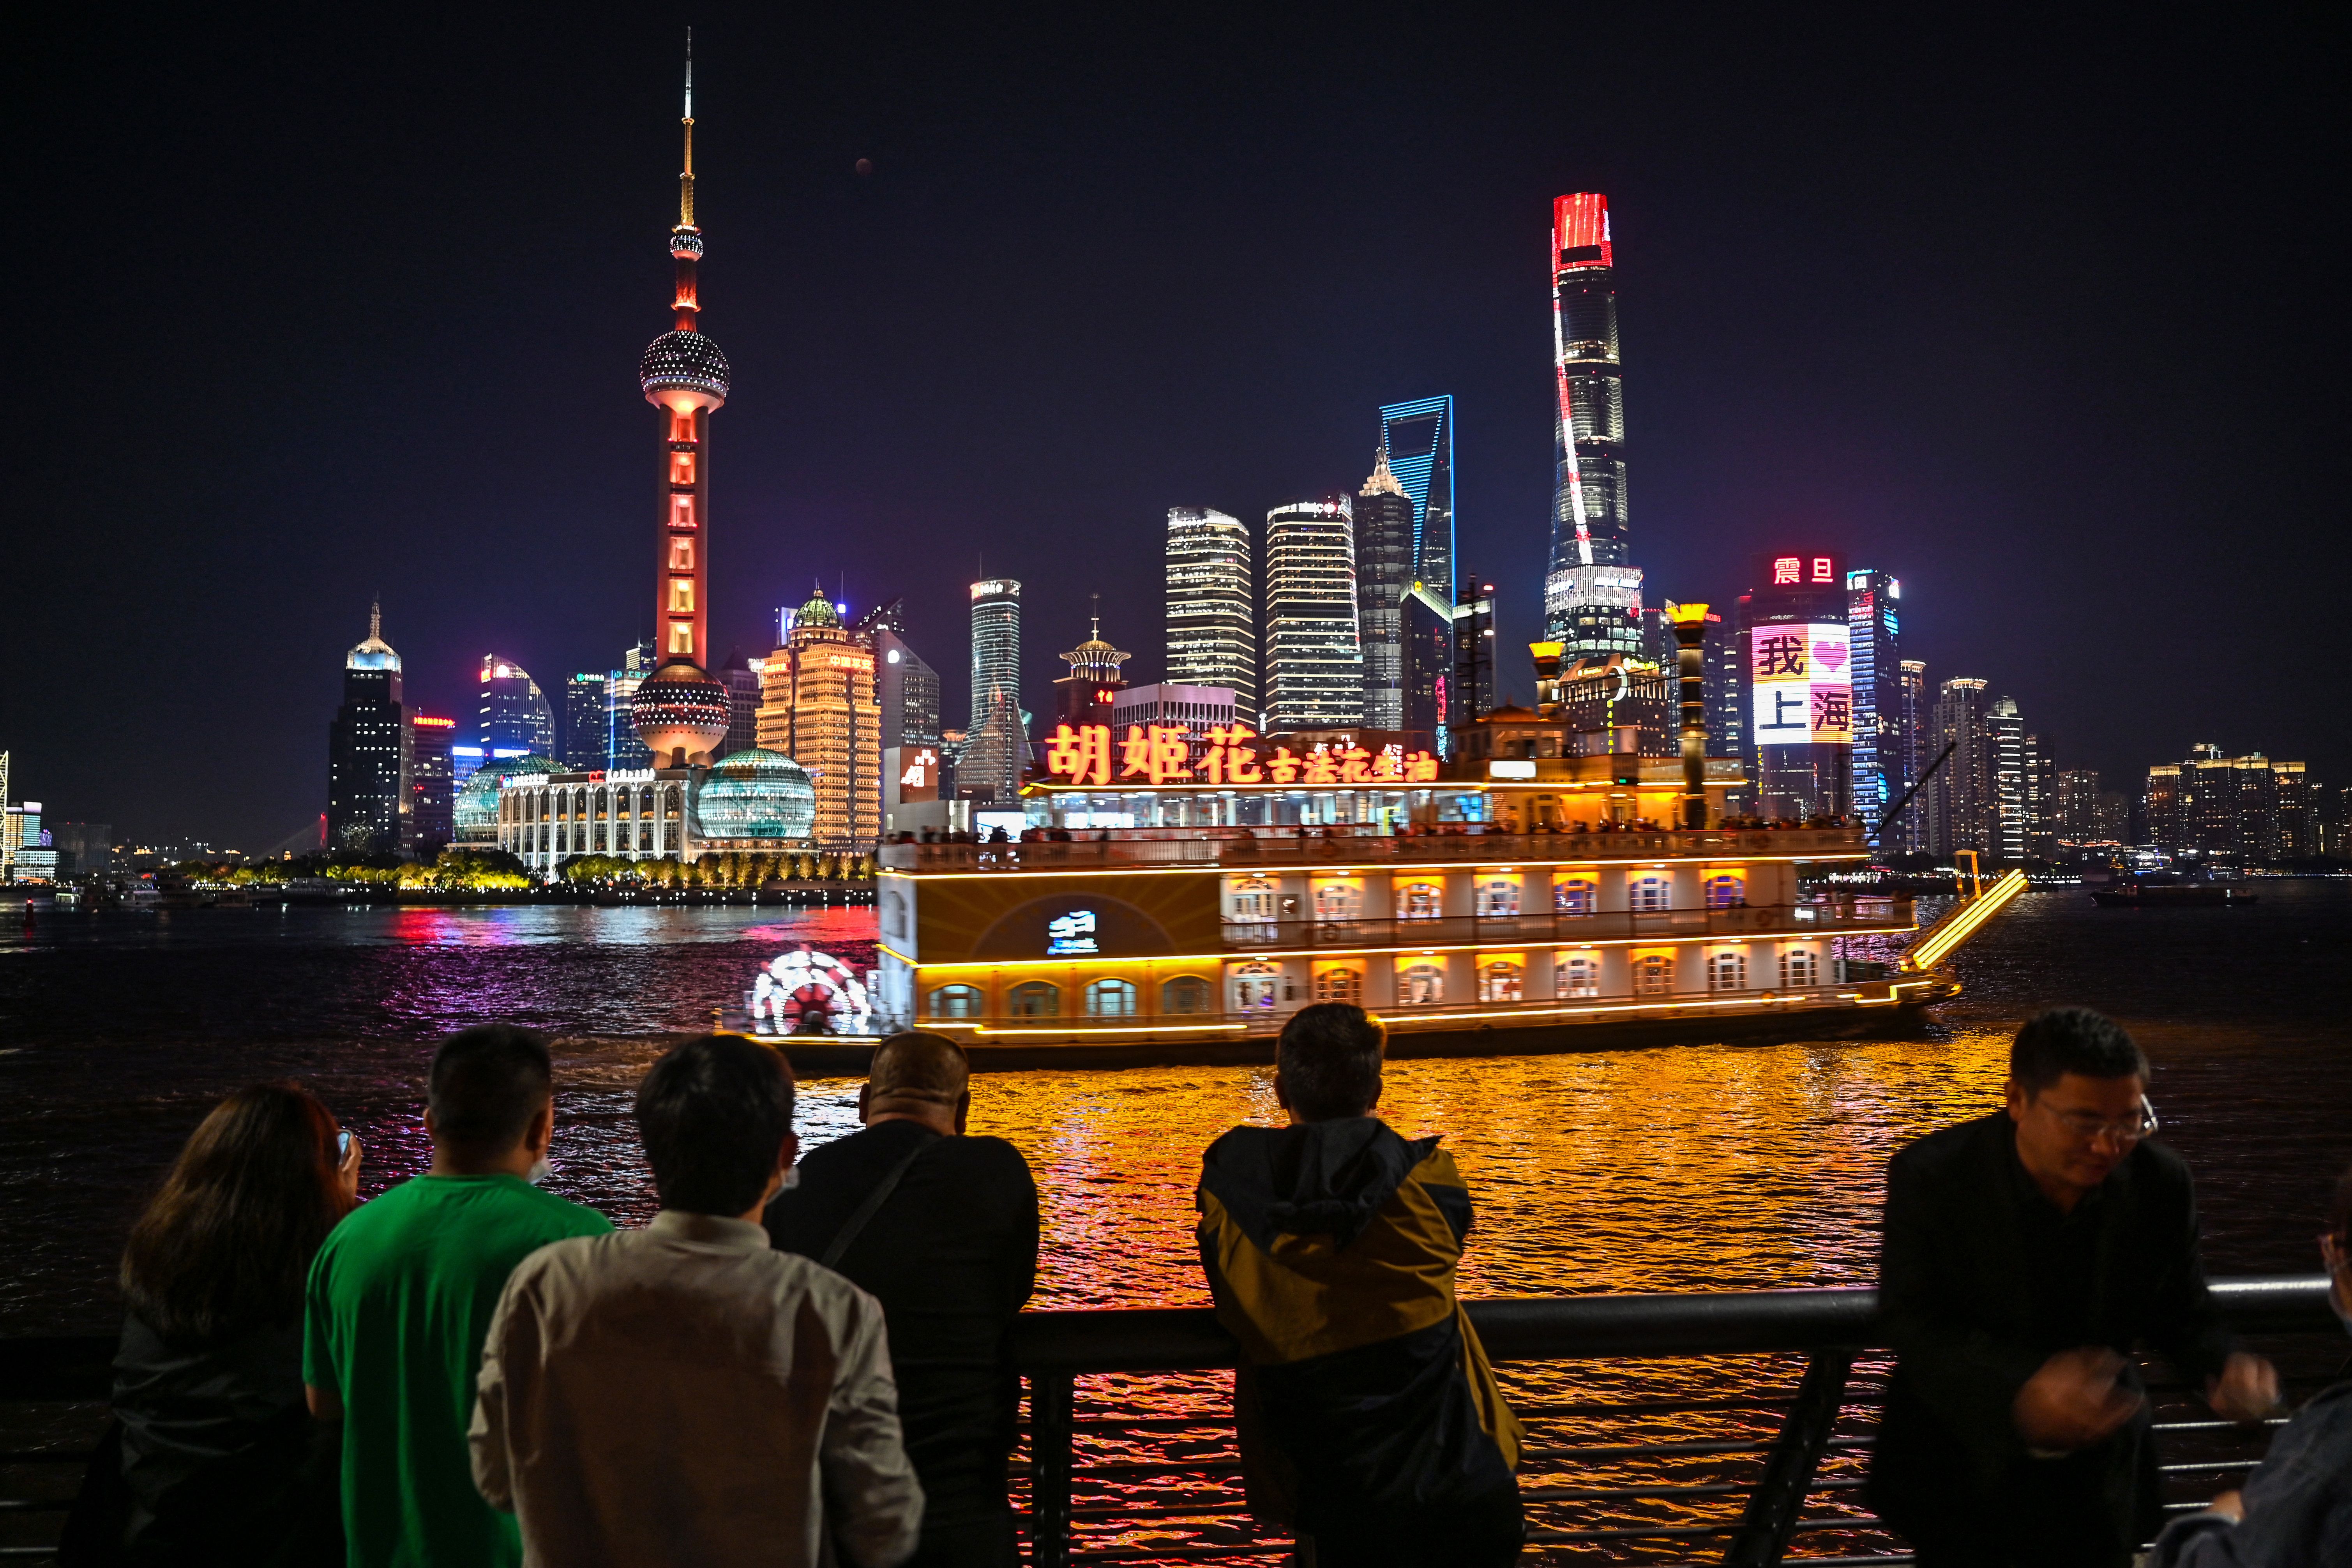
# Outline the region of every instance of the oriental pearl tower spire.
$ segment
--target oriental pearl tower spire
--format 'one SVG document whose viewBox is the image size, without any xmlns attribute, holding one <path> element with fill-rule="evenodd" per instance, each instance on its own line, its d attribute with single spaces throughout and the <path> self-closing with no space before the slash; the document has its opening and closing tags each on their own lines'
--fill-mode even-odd
<svg viewBox="0 0 2352 1568">
<path fill-rule="evenodd" d="M 671 232 L 668 248 L 675 262 L 674 328 L 651 342 L 640 363 L 643 395 L 658 409 L 662 472 L 656 624 L 660 627 L 656 671 L 635 690 L 631 718 L 659 768 L 709 763 L 726 735 L 730 716 L 729 692 L 708 675 L 708 438 L 710 415 L 724 405 L 731 374 L 726 357 L 698 328 L 698 266 L 704 245 L 696 220 L 692 143 L 691 34 L 688 39 L 679 220 Z"/>
</svg>

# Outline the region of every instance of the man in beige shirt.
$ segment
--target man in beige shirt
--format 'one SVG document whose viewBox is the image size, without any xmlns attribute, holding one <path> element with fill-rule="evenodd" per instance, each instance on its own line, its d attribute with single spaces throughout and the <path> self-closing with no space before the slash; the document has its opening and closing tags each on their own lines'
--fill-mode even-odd
<svg viewBox="0 0 2352 1568">
<path fill-rule="evenodd" d="M 758 1220 L 796 1155 L 790 1073 L 776 1052 L 739 1037 L 709 1036 L 674 1048 L 653 1066 L 635 1108 L 663 1209 L 646 1229 L 560 1241 L 528 1257 L 510 1276 L 488 1331 L 470 1436 L 476 1483 L 487 1500 L 519 1516 L 527 1564 L 561 1568 L 653 1565 L 892 1568 L 915 1549 L 923 1495 L 903 1449 L 882 1310 L 871 1296 L 808 1259 L 772 1249 Z"/>
</svg>

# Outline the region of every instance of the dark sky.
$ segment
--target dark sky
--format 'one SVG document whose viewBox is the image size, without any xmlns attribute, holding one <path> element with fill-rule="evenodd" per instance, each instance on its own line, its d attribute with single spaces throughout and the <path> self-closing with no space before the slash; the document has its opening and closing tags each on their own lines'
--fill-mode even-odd
<svg viewBox="0 0 2352 1568">
<path fill-rule="evenodd" d="M 650 618 L 657 451 L 634 366 L 666 321 L 681 33 L 696 26 L 705 323 L 737 374 L 713 437 L 714 638 L 764 650 L 776 605 L 844 581 L 856 607 L 900 593 L 960 722 L 974 567 L 1023 578 L 1033 708 L 1099 591 L 1108 635 L 1155 679 L 1164 509 L 1194 502 L 1259 519 L 1279 499 L 1360 482 L 1383 400 L 1455 395 L 1463 559 L 1504 584 L 1506 637 L 1533 635 L 1550 508 L 1547 218 L 1557 193 L 1610 195 L 1621 289 L 1634 553 L 1656 598 L 1728 599 L 1759 550 L 1819 540 L 1903 576 L 1908 655 L 2012 694 L 2066 764 L 2128 774 L 2200 741 L 2307 759 L 2333 783 L 2352 781 L 2338 665 L 2347 574 L 2344 37 L 2326 10 L 1914 12 L 1894 7 L 1114 8 L 1008 21 L 988 11 L 646 5 L 624 10 L 48 7 L 12 29 L 8 301 L 20 366 L 7 442 L 0 742 L 54 816 L 258 848 L 316 817 L 341 660 L 379 588 L 413 700 L 468 721 L 477 661 L 495 649 L 555 686 L 568 669 L 607 668 Z"/>
</svg>

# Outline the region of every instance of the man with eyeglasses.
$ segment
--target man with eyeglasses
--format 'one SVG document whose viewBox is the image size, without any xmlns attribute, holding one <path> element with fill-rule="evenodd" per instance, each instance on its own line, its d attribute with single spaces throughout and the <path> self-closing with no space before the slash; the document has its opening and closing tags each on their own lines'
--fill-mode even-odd
<svg viewBox="0 0 2352 1568">
<path fill-rule="evenodd" d="M 2278 1405 L 2278 1379 L 2267 1362 L 2240 1351 L 2221 1325 L 2204 1280 L 2191 1178 L 2179 1157 L 2154 1142 L 2146 1058 L 2120 1026 L 2093 1011 L 2070 1007 L 2043 1013 L 2023 1026 L 2011 1047 L 2005 1110 L 1928 1135 L 1900 1151 L 1889 1163 L 1880 1284 L 1883 1325 L 1898 1358 L 1872 1465 L 1870 1497 L 1882 1517 L 1912 1542 L 1921 1568 L 2125 1568 L 2163 1521 L 2147 1395 L 2129 1354 L 2146 1342 L 2201 1386 L 2213 1411 L 2229 1420 L 2258 1420 Z"/>
</svg>

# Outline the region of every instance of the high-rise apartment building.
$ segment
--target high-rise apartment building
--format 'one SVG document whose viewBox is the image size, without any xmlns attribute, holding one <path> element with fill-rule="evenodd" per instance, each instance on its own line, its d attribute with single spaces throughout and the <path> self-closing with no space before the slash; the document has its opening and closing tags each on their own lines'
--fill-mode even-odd
<svg viewBox="0 0 2352 1568">
<path fill-rule="evenodd" d="M 1240 711 L 1255 723 L 1260 713 L 1259 651 L 1252 543 L 1247 526 L 1233 516 L 1206 508 L 1173 507 L 1169 510 L 1165 555 L 1165 680 L 1172 683 L 1233 689 Z"/>
<path fill-rule="evenodd" d="M 420 859 L 430 859 L 453 840 L 456 784 L 451 748 L 457 728 L 455 720 L 410 712 L 412 833 L 414 851 Z"/>
<path fill-rule="evenodd" d="M 1336 728 L 1363 723 L 1363 665 L 1359 629 L 1350 499 L 1343 495 L 1316 500 L 1294 498 L 1269 510 L 1266 528 L 1265 728 L 1271 733 Z"/>
<path fill-rule="evenodd" d="M 2272 766 L 2277 806 L 2277 839 L 2272 858 L 2286 860 L 2314 858 L 2319 854 L 2318 814 L 2313 786 L 2304 762 L 2273 762 Z"/>
<path fill-rule="evenodd" d="M 1402 602 L 1414 584 L 1414 503 L 1391 468 L 1383 447 L 1353 505 L 1354 552 L 1357 578 L 1359 626 L 1364 669 L 1364 724 L 1375 729 L 1393 731 L 1403 729 Z M 1430 590 L 1440 597 L 1450 597 L 1449 590 Z"/>
<path fill-rule="evenodd" d="M 2055 775 L 2055 837 L 2060 845 L 2080 845 L 2105 840 L 2100 816 L 2101 793 L 2099 773 L 2094 770 L 2059 770 Z"/>
<path fill-rule="evenodd" d="M 2062 819 L 2059 776 L 2055 764 L 2055 743 L 2048 737 L 2029 731 L 2023 738 L 2021 763 L 2021 788 L 2024 818 L 2023 848 L 2025 858 L 2047 860 L 2055 859 Z"/>
<path fill-rule="evenodd" d="M 1906 790 L 1916 788 L 1941 749 L 1935 740 L 1935 708 L 1923 660 L 1900 660 L 1899 696 L 1900 707 L 1898 743 L 1903 749 Z M 1918 791 L 1886 831 L 1889 847 L 1916 854 L 1929 849 L 1928 813 L 1924 790 Z"/>
<path fill-rule="evenodd" d="M 1642 574 L 1631 563 L 1622 387 L 1613 258 L 1606 196 L 1588 192 L 1556 198 L 1552 227 L 1556 487 L 1552 536 L 1545 588 L 1545 639 L 1563 644 L 1566 661 L 1639 653 Z"/>
<path fill-rule="evenodd" d="M 604 671 L 572 673 L 564 684 L 561 761 L 572 771 L 587 771 L 605 768 L 608 747 L 609 676 Z"/>
<path fill-rule="evenodd" d="M 957 759 L 959 793 L 986 802 L 1009 802 L 1016 796 L 1028 754 L 1028 713 L 1020 707 L 1021 652 L 1021 584 L 1017 580 L 999 578 L 973 583 L 970 588 L 971 650 L 970 718 L 964 747 Z"/>
<path fill-rule="evenodd" d="M 805 771 L 815 790 L 813 838 L 827 849 L 861 848 L 877 840 L 881 828 L 881 715 L 875 692 L 873 651 L 842 624 L 838 611 L 819 591 L 798 612 L 785 643 L 765 659 L 755 742 L 761 749 L 791 759 Z"/>
<path fill-rule="evenodd" d="M 1406 586 L 1417 581 L 1451 606 L 1457 592 L 1454 471 L 1454 415 L 1451 395 L 1381 406 L 1381 450 L 1389 458 L 1388 467 L 1413 507 Z"/>
<path fill-rule="evenodd" d="M 2277 761 L 2257 752 L 2231 758 L 2214 743 L 2199 743 L 2181 763 L 2150 768 L 2143 795 L 2147 837 L 2153 845 L 2180 854 L 2231 857 L 2249 867 L 2315 853 L 2319 835 L 2312 806 L 2313 791 L 2304 763 Z"/>
<path fill-rule="evenodd" d="M 488 757 L 532 755 L 556 760 L 557 747 L 553 711 L 540 687 L 525 669 L 513 660 L 492 654 L 482 657 L 478 680 L 478 737 Z"/>
<path fill-rule="evenodd" d="M 329 847 L 344 854 L 373 857 L 397 854 L 412 847 L 411 737 L 404 704 L 401 657 L 381 637 L 380 605 L 372 607 L 369 636 L 346 655 L 343 700 L 330 728 L 327 829 Z"/>
<path fill-rule="evenodd" d="M 2024 858 L 2029 817 L 2026 799 L 2024 760 L 2025 730 L 2015 700 L 2002 695 L 1992 701 L 1986 725 L 1991 753 L 1993 818 L 1990 857 L 2000 863 L 2013 864 Z"/>
<path fill-rule="evenodd" d="M 1992 702 L 1986 680 L 1973 678 L 1954 678 L 1942 682 L 1933 718 L 1932 742 L 1939 754 L 1948 745 L 1952 751 L 1922 794 L 1927 806 L 1927 852 L 1948 858 L 1958 850 L 1972 850 L 1989 860 L 1999 854 L 1999 840 L 1993 739 L 1990 729 Z"/>
<path fill-rule="evenodd" d="M 726 738 L 716 750 L 718 759 L 757 745 L 758 714 L 763 700 L 763 661 L 746 657 L 740 649 L 733 649 L 719 668 L 711 672 L 712 678 L 729 692 L 730 718 Z"/>
<path fill-rule="evenodd" d="M 1850 569 L 1845 574 L 1853 699 L 1852 809 L 1863 818 L 1871 844 L 1882 848 L 1876 825 L 1911 783 L 1902 726 L 1902 682 L 1899 647 L 1900 584 L 1893 575 L 1872 569 Z"/>
</svg>

